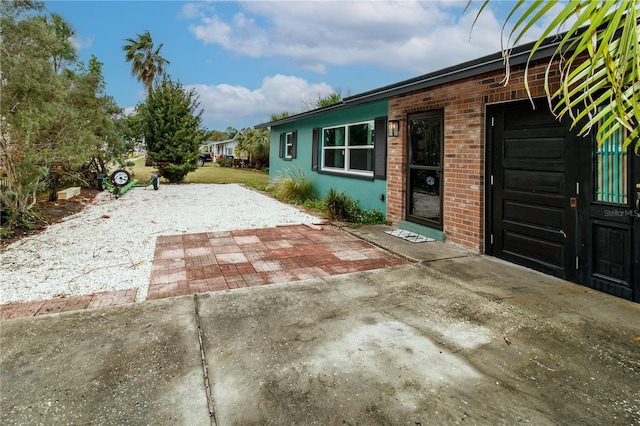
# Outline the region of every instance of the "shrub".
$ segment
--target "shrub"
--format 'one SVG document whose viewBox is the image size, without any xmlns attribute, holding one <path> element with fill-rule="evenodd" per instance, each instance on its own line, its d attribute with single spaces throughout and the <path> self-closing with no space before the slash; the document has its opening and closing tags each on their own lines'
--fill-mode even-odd
<svg viewBox="0 0 640 426">
<path fill-rule="evenodd" d="M 23 212 L 16 211 L 12 206 L 9 206 L 1 209 L 0 216 L 0 239 L 11 238 L 15 229 L 32 230 L 36 228 L 36 222 L 42 221 L 42 216 L 33 208 Z"/>
<path fill-rule="evenodd" d="M 374 209 L 372 210 L 365 210 L 361 211 L 357 218 L 356 222 L 360 224 L 389 224 L 384 215 L 380 210 Z"/>
<path fill-rule="evenodd" d="M 293 203 L 302 204 L 306 201 L 316 199 L 315 189 L 313 183 L 305 174 L 301 169 L 287 169 L 283 175 L 277 178 L 269 185 L 268 190 L 279 200 Z"/>
<path fill-rule="evenodd" d="M 357 202 L 349 197 L 346 193 L 338 191 L 332 188 L 328 191 L 327 195 L 320 204 L 311 205 L 310 207 L 304 207 L 315 209 L 320 211 L 327 216 L 329 220 L 338 221 L 345 221 L 355 225 L 364 224 L 389 224 L 384 215 L 381 211 L 376 209 L 368 210 L 361 210 Z"/>
<path fill-rule="evenodd" d="M 352 200 L 345 192 L 339 192 L 331 187 L 324 200 L 324 205 L 327 215 L 330 220 L 335 220 L 353 222 L 357 218 L 360 213 L 360 209 L 356 201 Z"/>
<path fill-rule="evenodd" d="M 195 169 L 192 164 L 170 164 L 159 167 L 159 172 L 162 177 L 168 179 L 170 183 L 179 183 L 183 181 L 187 174 Z"/>
</svg>

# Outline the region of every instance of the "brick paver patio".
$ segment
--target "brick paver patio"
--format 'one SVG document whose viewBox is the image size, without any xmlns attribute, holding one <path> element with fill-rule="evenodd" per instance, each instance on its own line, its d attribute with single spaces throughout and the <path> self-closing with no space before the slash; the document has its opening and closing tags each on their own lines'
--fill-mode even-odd
<svg viewBox="0 0 640 426">
<path fill-rule="evenodd" d="M 147 299 L 152 299 L 293 281 L 389 267 L 409 263 L 405 260 L 332 226 L 297 225 L 281 227 L 165 236 L 157 237 Z M 95 293 L 96 294 L 0 305 L 0 320 L 116 305 L 136 302 L 137 289 Z"/>
<path fill-rule="evenodd" d="M 108 306 L 118 305 L 135 302 L 137 291 L 136 289 L 129 289 L 109 292 L 101 292 L 89 295 L 76 296 L 46 300 L 41 300 L 0 305 L 0 320 L 28 317 L 47 314 Z"/>
<path fill-rule="evenodd" d="M 148 300 L 189 294 L 294 281 L 401 265 L 409 262 L 343 231 L 330 226 L 316 226 L 297 225 L 280 227 L 204 233 L 159 237 L 156 246 L 148 294 Z"/>
</svg>

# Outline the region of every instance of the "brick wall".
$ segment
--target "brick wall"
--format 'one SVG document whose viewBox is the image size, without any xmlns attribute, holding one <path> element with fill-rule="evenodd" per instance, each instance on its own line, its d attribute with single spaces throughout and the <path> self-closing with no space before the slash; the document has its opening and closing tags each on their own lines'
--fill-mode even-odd
<svg viewBox="0 0 640 426">
<path fill-rule="evenodd" d="M 433 110 L 444 110 L 444 174 L 443 229 L 447 242 L 479 252 L 484 252 L 484 175 L 485 153 L 485 108 L 487 104 L 527 99 L 524 83 L 523 67 L 511 69 L 510 83 L 505 87 L 501 82 L 504 76 L 504 70 L 396 97 L 389 98 L 388 120 L 401 120 L 399 137 L 388 137 L 387 178 L 387 219 L 396 224 L 405 218 L 406 198 L 407 118 L 411 113 Z M 544 96 L 544 70 L 546 62 L 530 68 L 528 79 L 532 97 Z M 553 85 L 557 84 L 557 73 L 552 73 Z"/>
</svg>

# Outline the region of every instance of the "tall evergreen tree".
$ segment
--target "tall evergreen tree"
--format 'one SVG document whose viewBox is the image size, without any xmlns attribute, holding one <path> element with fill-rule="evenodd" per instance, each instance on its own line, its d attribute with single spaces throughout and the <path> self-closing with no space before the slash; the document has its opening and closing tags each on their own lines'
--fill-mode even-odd
<svg viewBox="0 0 640 426">
<path fill-rule="evenodd" d="M 2 93 L 2 102 L 0 102 L 0 135 L 1 141 L 0 162 L 5 178 L 5 185 L 0 192 L 0 203 L 6 215 L 11 219 L 17 219 L 26 213 L 35 204 L 37 192 L 43 188 L 48 170 L 35 162 L 35 150 L 34 146 L 37 142 L 31 135 L 30 130 L 37 127 L 37 118 L 28 111 L 40 111 L 50 98 L 49 94 L 54 90 L 55 86 L 53 70 L 48 61 L 47 53 L 42 49 L 51 38 L 43 21 L 25 18 L 27 14 L 37 13 L 43 9 L 43 3 L 27 3 L 1 2 L 0 7 L 0 47 L 2 55 L 2 78 L 0 82 Z"/>
<path fill-rule="evenodd" d="M 186 91 L 179 82 L 174 82 L 168 76 L 164 76 L 147 100 L 137 107 L 144 136 L 149 151 L 153 159 L 160 167 L 160 174 L 172 183 L 180 183 L 189 172 L 196 170 L 200 144 L 205 140 L 207 132 L 202 126 L 202 110 L 198 110 L 200 104 L 196 92 L 192 89 Z"/>
<path fill-rule="evenodd" d="M 53 13 L 50 17 L 41 17 L 49 28 L 50 28 L 54 35 L 53 42 L 49 47 L 49 52 L 53 62 L 54 72 L 57 73 L 61 71 L 65 63 L 73 63 L 76 59 L 76 51 L 74 47 L 70 42 L 70 38 L 75 34 L 69 23 L 67 23 L 61 15 Z"/>
</svg>

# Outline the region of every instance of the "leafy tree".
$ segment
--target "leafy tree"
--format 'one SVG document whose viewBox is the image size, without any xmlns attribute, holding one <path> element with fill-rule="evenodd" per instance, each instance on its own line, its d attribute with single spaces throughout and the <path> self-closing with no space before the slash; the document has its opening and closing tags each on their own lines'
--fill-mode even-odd
<svg viewBox="0 0 640 426">
<path fill-rule="evenodd" d="M 571 0 L 565 3 L 554 0 L 538 0 L 530 2 L 518 1 L 513 7 L 507 18 L 505 25 L 512 20 L 516 21 L 510 33 L 504 54 L 507 65 L 507 83 L 508 79 L 508 62 L 511 48 L 524 38 L 533 26 L 553 12 L 554 17 L 532 48 L 529 61 L 543 44 L 546 38 L 554 34 L 559 27 L 566 30 L 547 67 L 548 72 L 545 78 L 545 90 L 554 112 L 559 118 L 567 115 L 572 119 L 573 125 L 580 128 L 580 135 L 597 128 L 597 140 L 601 142 L 622 129 L 627 133 L 623 144 L 625 148 L 635 142 L 636 153 L 640 151 L 640 2 L 636 0 Z M 561 83 L 559 88 L 553 90 L 548 78 L 556 59 L 559 63 Z M 484 0 L 478 15 L 482 13 L 490 0 Z M 467 9 L 473 1 L 469 0 L 467 4 Z M 559 14 L 556 8 L 562 4 Z"/>
<path fill-rule="evenodd" d="M 148 96 L 151 96 L 153 89 L 153 84 L 156 77 L 164 75 L 164 69 L 170 62 L 160 55 L 160 51 L 163 46 L 163 43 L 154 49 L 154 44 L 151 35 L 147 29 L 143 34 L 138 34 L 136 39 L 129 38 L 125 40 L 128 43 L 123 46 L 126 62 L 131 62 L 132 68 L 132 74 L 136 79 L 144 84 L 148 92 Z"/>
<path fill-rule="evenodd" d="M 128 115 L 119 115 L 117 120 L 119 132 L 121 133 L 125 142 L 125 147 L 128 151 L 133 149 L 135 146 L 144 142 L 143 128 L 138 114 L 130 114 Z"/>
<path fill-rule="evenodd" d="M 227 139 L 232 139 L 237 135 L 239 131 L 235 128 L 230 126 L 226 128 L 225 132 L 227 136 Z"/>
<path fill-rule="evenodd" d="M 206 140 L 213 141 L 220 141 L 232 139 L 236 137 L 239 132 L 236 128 L 229 126 L 224 131 L 218 130 L 213 130 L 208 133 Z"/>
<path fill-rule="evenodd" d="M 104 82 L 102 74 L 102 64 L 93 56 L 86 67 L 83 63 L 79 63 L 75 71 L 65 69 L 58 78 L 63 88 L 53 103 L 61 108 L 55 111 L 57 119 L 50 128 L 44 127 L 40 136 L 42 143 L 46 144 L 41 151 L 48 153 L 37 161 L 46 166 L 49 171 L 47 182 L 51 201 L 55 200 L 60 185 L 77 182 L 81 177 L 82 166 L 97 156 L 102 159 L 102 163 L 113 160 L 118 156 L 123 154 L 122 141 L 114 132 L 114 116 L 122 111 L 115 104 L 112 99 L 104 94 Z"/>
<path fill-rule="evenodd" d="M 146 144 L 151 156 L 160 167 L 160 174 L 172 183 L 182 182 L 189 172 L 196 170 L 200 144 L 205 140 L 206 131 L 202 126 L 202 110 L 198 110 L 200 104 L 195 90 L 185 90 L 179 82 L 174 82 L 166 75 L 144 103 L 139 104 L 137 108 Z"/>
<path fill-rule="evenodd" d="M 53 61 L 54 72 L 58 73 L 62 68 L 65 63 L 72 63 L 76 61 L 76 52 L 74 46 L 68 41 L 75 33 L 69 24 L 65 21 L 63 17 L 58 14 L 53 13 L 49 18 L 45 16 L 41 17 L 54 34 L 54 41 L 48 48 Z"/>
<path fill-rule="evenodd" d="M 132 149 L 136 140 L 136 131 L 137 125 L 134 118 L 122 115 L 122 109 L 116 104 L 114 99 L 105 93 L 105 85 L 102 73 L 102 64 L 94 55 L 86 67 L 82 62 L 77 66 L 78 82 L 75 86 L 79 89 L 75 99 L 77 108 L 83 112 L 83 120 L 87 123 L 86 130 L 92 133 L 88 136 L 91 149 L 90 156 L 86 163 L 81 170 L 83 177 L 94 186 L 97 174 L 108 174 L 108 164 L 117 164 L 124 166 L 124 159 L 127 152 Z"/>
<path fill-rule="evenodd" d="M 2 69 L 0 113 L 0 172 L 6 176 L 5 185 L 0 193 L 0 203 L 10 222 L 19 225 L 29 225 L 38 193 L 48 188 L 55 199 L 55 190 L 60 183 L 79 178 L 78 170 L 91 157 L 97 146 L 102 146 L 106 139 L 99 140 L 100 135 L 110 138 L 116 135 L 106 130 L 112 125 L 110 115 L 119 109 L 104 95 L 100 63 L 93 59 L 88 67 L 80 66 L 75 72 L 62 67 L 76 56 L 69 40 L 64 40 L 59 28 L 66 28 L 70 34 L 70 26 L 59 17 L 49 20 L 38 14 L 44 10 L 42 3 L 26 1 L 1 2 L 0 29 L 0 48 L 2 56 Z"/>
<path fill-rule="evenodd" d="M 227 135 L 225 132 L 218 130 L 213 130 L 208 133 L 206 140 L 211 141 L 219 141 L 227 139 Z"/>
</svg>

